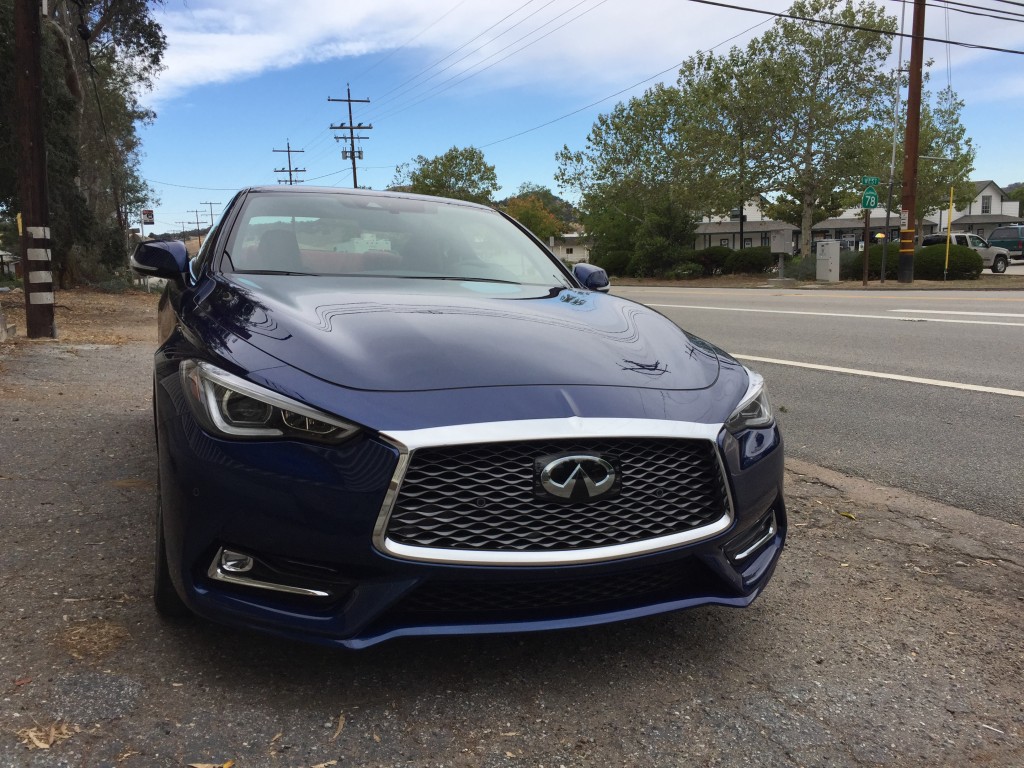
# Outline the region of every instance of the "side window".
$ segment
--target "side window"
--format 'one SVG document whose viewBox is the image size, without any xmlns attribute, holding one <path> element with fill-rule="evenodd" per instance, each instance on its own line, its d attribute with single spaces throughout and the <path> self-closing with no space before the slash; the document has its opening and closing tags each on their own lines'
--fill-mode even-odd
<svg viewBox="0 0 1024 768">
<path fill-rule="evenodd" d="M 1001 228 L 993 231 L 990 236 L 990 240 L 1003 239 L 1007 239 L 1011 237 L 1010 230 L 1005 228 Z"/>
<path fill-rule="evenodd" d="M 966 236 L 959 234 L 955 234 L 957 235 L 953 235 L 953 241 L 958 245 L 965 246 L 969 245 L 967 241 Z"/>
<path fill-rule="evenodd" d="M 979 237 L 975 235 L 969 235 L 969 242 L 970 246 L 975 248 L 980 247 L 985 247 L 986 243 Z"/>
</svg>

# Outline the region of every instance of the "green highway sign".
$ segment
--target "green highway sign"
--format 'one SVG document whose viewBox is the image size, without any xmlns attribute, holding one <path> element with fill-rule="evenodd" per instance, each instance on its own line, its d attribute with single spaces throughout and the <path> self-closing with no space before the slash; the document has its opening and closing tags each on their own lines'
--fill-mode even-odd
<svg viewBox="0 0 1024 768">
<path fill-rule="evenodd" d="M 869 176 L 862 176 L 862 185 L 867 186 L 874 186 L 879 184 L 881 180 L 877 177 Z"/>
<path fill-rule="evenodd" d="M 874 186 L 868 186 L 863 193 L 861 201 L 861 207 L 864 209 L 875 209 L 878 205 L 878 196 Z"/>
</svg>

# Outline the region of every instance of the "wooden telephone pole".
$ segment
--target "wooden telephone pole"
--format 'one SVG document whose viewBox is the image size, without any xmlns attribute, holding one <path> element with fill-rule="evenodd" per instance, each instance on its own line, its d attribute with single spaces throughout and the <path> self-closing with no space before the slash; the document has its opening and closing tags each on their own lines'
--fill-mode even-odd
<svg viewBox="0 0 1024 768">
<path fill-rule="evenodd" d="M 21 238 L 21 260 L 26 309 L 26 333 L 29 338 L 56 337 L 51 248 L 46 173 L 46 151 L 44 134 L 41 59 L 41 21 L 39 0 L 14 0 L 14 29 L 16 86 L 14 111 L 19 152 L 18 185 L 23 228 Z"/>
<path fill-rule="evenodd" d="M 913 262 L 916 227 L 916 192 L 918 171 L 919 139 L 925 17 L 925 0 L 914 0 L 914 6 L 909 77 L 904 154 L 903 191 L 901 203 L 901 219 L 898 279 L 899 283 L 913 283 Z"/>
<path fill-rule="evenodd" d="M 347 157 L 351 159 L 353 179 L 353 188 L 358 188 L 356 157 L 362 158 L 361 150 L 357 152 L 355 144 L 357 140 L 368 139 L 368 136 L 357 136 L 356 131 L 373 130 L 373 125 L 354 124 L 353 118 L 352 103 L 369 103 L 370 99 L 352 99 L 350 88 L 347 84 L 347 97 L 343 99 L 335 99 L 328 96 L 328 102 L 347 102 L 348 108 L 349 122 L 329 126 L 331 130 L 348 130 L 348 136 L 349 150 L 343 150 L 343 158 Z M 344 141 L 345 137 L 334 136 L 336 141 Z"/>
</svg>

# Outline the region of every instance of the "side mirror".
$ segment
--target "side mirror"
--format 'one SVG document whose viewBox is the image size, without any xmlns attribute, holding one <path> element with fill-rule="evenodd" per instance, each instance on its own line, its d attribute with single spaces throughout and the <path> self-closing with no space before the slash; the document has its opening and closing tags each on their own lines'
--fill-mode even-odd
<svg viewBox="0 0 1024 768">
<path fill-rule="evenodd" d="M 592 264 L 581 262 L 573 266 L 573 273 L 577 280 L 587 289 L 602 292 L 608 292 L 610 287 L 610 282 L 607 274 L 605 270 Z"/>
<path fill-rule="evenodd" d="M 182 241 L 146 241 L 138 244 L 131 258 L 130 263 L 133 270 L 140 275 L 146 277 L 158 277 L 180 282 L 183 274 L 188 269 L 188 257 L 185 245 Z"/>
</svg>

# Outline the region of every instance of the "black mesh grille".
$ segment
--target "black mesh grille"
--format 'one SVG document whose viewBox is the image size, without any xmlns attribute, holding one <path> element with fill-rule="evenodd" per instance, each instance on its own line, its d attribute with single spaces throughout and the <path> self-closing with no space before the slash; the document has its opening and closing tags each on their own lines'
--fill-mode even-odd
<svg viewBox="0 0 1024 768">
<path fill-rule="evenodd" d="M 705 440 L 631 439 L 583 441 L 542 441 L 431 448 L 415 450 L 389 521 L 387 535 L 391 540 L 407 545 L 457 550 L 517 552 L 567 551 L 631 543 L 689 531 L 719 520 L 727 510 L 726 496 L 713 444 Z M 616 459 L 621 473 L 621 492 L 615 497 L 568 504 L 534 495 L 534 463 L 538 457 L 562 453 L 602 454 Z"/>
</svg>

